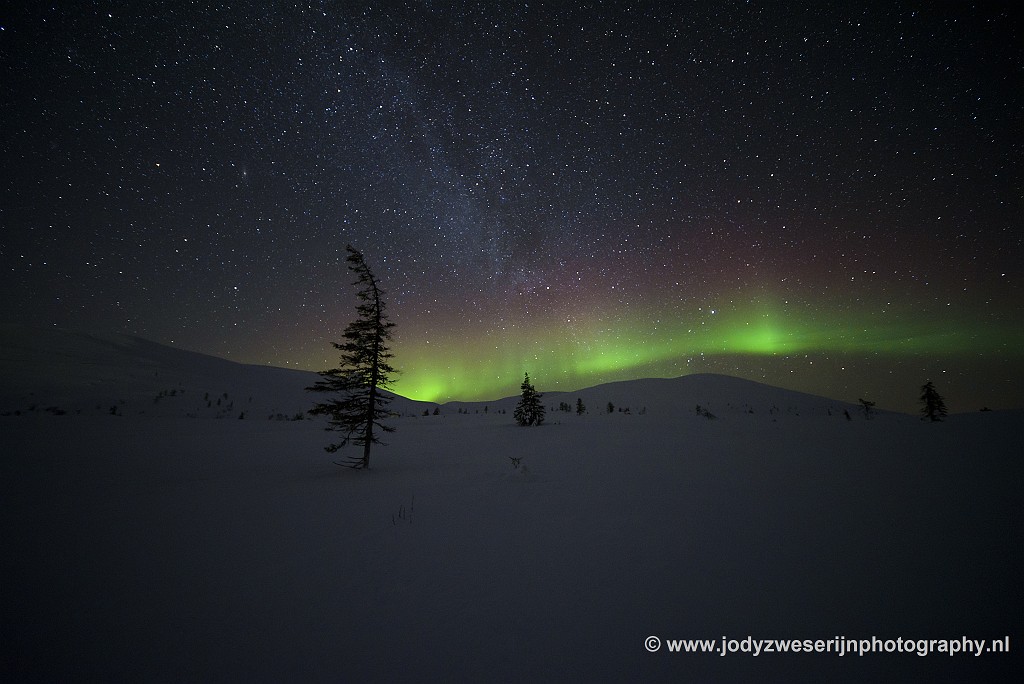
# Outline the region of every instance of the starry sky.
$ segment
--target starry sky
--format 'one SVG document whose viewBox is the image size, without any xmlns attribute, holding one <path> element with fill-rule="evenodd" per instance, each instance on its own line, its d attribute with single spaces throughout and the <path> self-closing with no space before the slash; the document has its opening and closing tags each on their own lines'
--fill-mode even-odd
<svg viewBox="0 0 1024 684">
<path fill-rule="evenodd" d="M 399 393 L 423 400 L 486 400 L 514 394 L 527 370 L 540 391 L 572 390 L 614 380 L 718 372 L 852 401 L 864 396 L 884 408 L 916 412 L 920 385 L 931 378 L 953 412 L 1024 406 L 1024 254 L 1022 222 L 1022 34 L 1009 5 L 924 3 L 587 2 L 8 2 L 0 17 L 0 152 L 0 253 L 3 320 L 27 325 L 130 334 L 243 362 L 319 370 L 336 365 L 334 342 L 354 316 L 355 290 L 344 260 L 346 243 L 361 250 L 387 292 Z"/>
</svg>

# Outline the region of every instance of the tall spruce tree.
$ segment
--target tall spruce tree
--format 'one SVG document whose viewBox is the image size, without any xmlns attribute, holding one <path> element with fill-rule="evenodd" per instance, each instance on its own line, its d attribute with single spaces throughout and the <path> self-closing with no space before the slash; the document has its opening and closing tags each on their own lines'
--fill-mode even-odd
<svg viewBox="0 0 1024 684">
<path fill-rule="evenodd" d="M 521 387 L 522 393 L 521 398 L 514 411 L 514 417 L 517 424 L 521 426 L 538 425 L 542 425 L 545 415 L 545 409 L 540 400 L 543 395 L 535 390 L 529 379 L 528 373 L 526 373 Z"/>
<path fill-rule="evenodd" d="M 388 388 L 395 370 L 389 363 L 392 356 L 388 346 L 393 325 L 386 314 L 382 291 L 360 252 L 350 245 L 346 246 L 349 269 L 357 276 L 353 284 L 359 286 L 357 312 L 358 318 L 347 326 L 343 335 L 344 341 L 332 345 L 341 352 L 339 367 L 319 372 L 323 379 L 316 382 L 308 391 L 338 393 L 339 397 L 316 405 L 308 412 L 313 415 L 325 415 L 329 417 L 327 430 L 341 432 L 345 435 L 341 442 L 326 446 L 325 450 L 332 453 L 350 443 L 363 447 L 362 457 L 350 457 L 338 465 L 360 469 L 369 468 L 371 444 L 382 444 L 376 431 L 391 432 L 395 429 L 381 422 L 387 415 L 391 396 L 382 392 Z"/>
<path fill-rule="evenodd" d="M 921 411 L 924 417 L 932 422 L 941 421 L 947 414 L 947 412 L 943 397 L 937 392 L 931 380 L 921 387 L 921 394 L 920 399 L 923 404 Z"/>
</svg>

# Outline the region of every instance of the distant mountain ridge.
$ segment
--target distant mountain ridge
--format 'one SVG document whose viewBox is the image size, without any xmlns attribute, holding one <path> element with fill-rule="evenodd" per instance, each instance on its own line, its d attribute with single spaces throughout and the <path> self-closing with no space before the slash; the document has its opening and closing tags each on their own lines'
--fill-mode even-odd
<svg viewBox="0 0 1024 684">
<path fill-rule="evenodd" d="M 319 378 L 315 372 L 239 363 L 122 334 L 97 335 L 58 329 L 34 329 L 7 325 L 0 329 L 0 413 L 7 415 L 44 411 L 67 414 L 112 414 L 126 416 L 184 416 L 208 418 L 296 419 L 314 403 L 315 397 L 304 390 Z M 652 378 L 615 382 L 568 392 L 544 392 L 549 422 L 567 414 L 555 410 L 563 401 L 575 411 L 577 399 L 581 399 L 590 415 L 606 413 L 611 402 L 612 412 L 664 416 L 696 411 L 698 406 L 713 415 L 743 414 L 778 415 L 828 415 L 861 410 L 857 405 L 724 375 L 698 374 L 668 379 Z M 508 410 L 510 414 L 519 398 L 514 395 L 488 402 L 449 402 L 439 406 L 442 414 Z M 396 396 L 391 409 L 402 415 L 419 415 L 440 405 Z M 543 392 L 543 378 L 537 386 Z"/>
</svg>

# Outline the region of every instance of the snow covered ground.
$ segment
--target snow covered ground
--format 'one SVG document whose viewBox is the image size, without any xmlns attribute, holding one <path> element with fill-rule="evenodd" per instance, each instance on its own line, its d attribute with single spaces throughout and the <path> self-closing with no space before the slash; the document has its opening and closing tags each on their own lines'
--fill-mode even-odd
<svg viewBox="0 0 1024 684">
<path fill-rule="evenodd" d="M 515 400 L 442 406 L 440 415 L 421 416 L 426 406 L 400 399 L 389 446 L 375 448 L 370 473 L 338 468 L 321 448 L 333 437 L 319 422 L 271 419 L 309 406 L 308 374 L 236 365 L 141 342 L 97 340 L 90 362 L 47 361 L 80 381 L 60 385 L 23 349 L 20 380 L 7 382 L 0 427 L 2 670 L 3 681 L 647 681 L 996 680 L 1018 675 L 1022 606 L 1021 412 L 961 414 L 935 425 L 894 413 L 867 420 L 850 405 L 722 376 L 636 381 L 546 397 L 548 424 L 519 429 L 510 416 Z M 650 635 L 668 639 L 976 638 L 1011 638 L 1011 655 L 817 654 L 716 655 L 645 650 Z M 584 417 L 549 409 L 579 396 L 590 409 Z M 202 395 L 224 396 L 239 403 L 219 414 Z M 81 379 L 102 358 L 109 371 Z M 604 412 L 608 401 L 631 412 Z M 718 418 L 697 415 L 698 403 Z"/>
</svg>

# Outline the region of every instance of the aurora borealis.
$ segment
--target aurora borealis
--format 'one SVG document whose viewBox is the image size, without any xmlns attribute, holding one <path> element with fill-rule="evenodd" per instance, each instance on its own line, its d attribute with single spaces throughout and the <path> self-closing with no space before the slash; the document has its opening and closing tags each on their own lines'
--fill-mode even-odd
<svg viewBox="0 0 1024 684">
<path fill-rule="evenodd" d="M 0 29 L 4 167 L 0 192 L 3 317 L 25 325 L 124 332 L 238 361 L 319 370 L 335 363 L 331 345 L 354 315 L 355 297 L 343 260 L 346 243 L 361 249 L 388 294 L 400 394 L 423 400 L 486 400 L 514 394 L 527 370 L 543 392 L 634 378 L 716 371 L 850 401 L 865 396 L 884 408 L 915 411 L 917 388 L 931 378 L 955 411 L 1024 406 L 1024 319 L 1021 102 L 1024 41 L 1007 8 L 927 7 L 904 3 L 771 5 L 731 2 L 661 3 L 323 3 L 77 3 L 64 7 L 14 2 Z"/>
<path fill-rule="evenodd" d="M 933 362 L 977 367 L 977 359 L 1011 357 L 1024 341 L 1024 336 L 1010 326 L 994 327 L 977 320 L 931 317 L 920 312 L 886 317 L 864 312 L 836 316 L 818 312 L 788 313 L 785 306 L 751 302 L 742 307 L 728 306 L 725 311 L 701 306 L 691 315 L 672 317 L 653 312 L 620 314 L 615 325 L 589 324 L 550 317 L 518 335 L 490 335 L 468 344 L 457 333 L 430 339 L 429 343 L 407 350 L 399 343 L 399 358 L 411 359 L 397 385 L 402 393 L 427 399 L 446 397 L 482 400 L 496 397 L 520 379 L 523 367 L 546 381 L 549 390 L 569 390 L 603 382 L 643 377 L 672 377 L 693 372 L 723 372 L 827 394 L 838 394 L 857 386 L 857 369 L 876 366 L 886 377 L 906 365 Z M 461 353 L 452 359 L 443 349 L 458 349 Z"/>
</svg>

